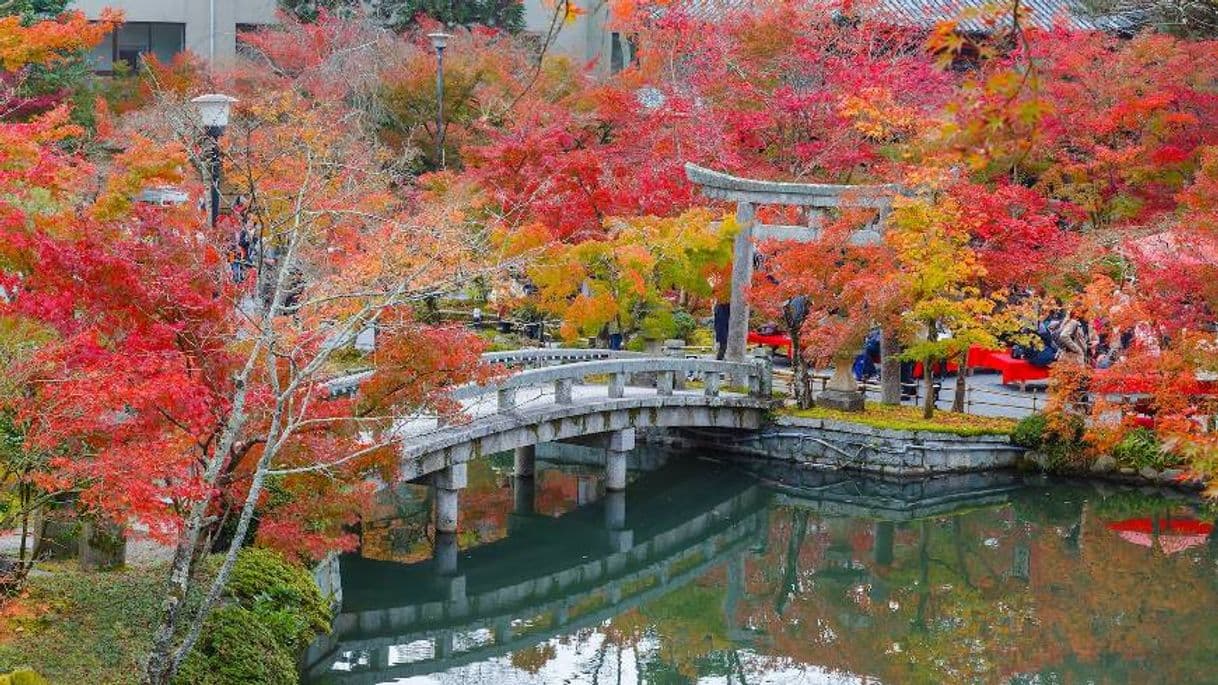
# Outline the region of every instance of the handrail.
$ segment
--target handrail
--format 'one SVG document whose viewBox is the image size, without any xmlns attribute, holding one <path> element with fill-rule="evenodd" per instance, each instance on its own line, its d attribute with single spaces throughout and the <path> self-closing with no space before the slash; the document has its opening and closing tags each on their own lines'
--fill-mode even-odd
<svg viewBox="0 0 1218 685">
<path fill-rule="evenodd" d="M 650 356 L 642 353 L 605 349 L 534 348 L 507 352 L 482 354 L 482 362 L 509 366 L 520 365 L 527 368 L 486 384 L 468 384 L 451 390 L 451 398 L 458 400 L 469 399 L 495 392 L 562 382 L 568 385 L 557 391 L 570 393 L 569 386 L 591 375 L 610 375 L 611 396 L 619 393 L 614 384 L 624 387 L 627 375 L 653 373 L 669 376 L 661 391 L 668 392 L 679 386 L 686 375 L 693 374 L 714 378 L 708 384 L 707 395 L 717 395 L 721 384 L 721 376 L 744 379 L 753 396 L 769 398 L 772 386 L 771 369 L 765 362 L 731 362 L 709 359 L 663 356 Z M 373 370 L 361 370 L 322 383 L 332 397 L 355 392 L 360 384 L 372 375 Z"/>
<path fill-rule="evenodd" d="M 642 358 L 646 356 L 642 353 L 618 350 L 601 349 L 559 348 L 528 348 L 524 349 L 486 353 L 480 356 L 483 362 L 493 364 L 535 364 L 545 362 L 578 362 L 605 359 L 630 358 Z"/>
<path fill-rule="evenodd" d="M 763 363 L 719 361 L 715 360 L 672 357 L 632 357 L 578 362 L 556 366 L 525 370 L 485 384 L 468 384 L 452 390 L 451 397 L 457 400 L 469 399 L 495 392 L 501 393 L 501 405 L 512 405 L 512 401 L 503 397 L 503 393 L 511 392 L 518 389 L 556 383 L 556 391 L 560 395 L 570 394 L 570 385 L 592 375 L 608 375 L 610 397 L 621 396 L 628 376 L 633 374 L 654 373 L 666 376 L 658 381 L 661 394 L 670 394 L 678 374 L 701 374 L 706 382 L 706 395 L 718 395 L 723 375 L 746 379 L 751 396 L 768 398 L 770 394 L 769 366 Z M 561 382 L 566 388 L 557 387 Z"/>
<path fill-rule="evenodd" d="M 646 357 L 640 353 L 616 350 L 599 349 L 557 348 L 526 348 L 517 350 L 482 353 L 481 358 L 482 362 L 488 364 L 535 366 L 545 366 L 602 359 Z M 374 370 L 369 368 L 357 370 L 322 382 L 321 385 L 333 398 L 355 392 L 360 384 L 372 375 Z"/>
</svg>

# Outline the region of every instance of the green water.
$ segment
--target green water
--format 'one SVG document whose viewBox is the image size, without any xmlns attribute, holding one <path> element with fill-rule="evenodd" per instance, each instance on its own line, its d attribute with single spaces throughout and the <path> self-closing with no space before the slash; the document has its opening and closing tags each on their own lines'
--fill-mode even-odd
<svg viewBox="0 0 1218 685">
<path fill-rule="evenodd" d="M 595 467 L 555 466 L 542 470 L 533 483 L 513 484 L 506 461 L 495 459 L 471 469 L 471 486 L 463 495 L 462 534 L 435 542 L 426 525 L 426 491 L 405 491 L 365 524 L 361 554 L 342 559 L 343 604 L 332 638 L 313 646 L 309 682 L 364 683 L 1202 683 L 1218 681 L 1218 534 L 1213 534 L 1214 510 L 1193 500 L 1134 490 L 998 476 L 966 476 L 915 483 L 888 482 L 780 467 L 750 472 L 690 456 L 634 474 L 626 495 L 604 496 Z"/>
</svg>

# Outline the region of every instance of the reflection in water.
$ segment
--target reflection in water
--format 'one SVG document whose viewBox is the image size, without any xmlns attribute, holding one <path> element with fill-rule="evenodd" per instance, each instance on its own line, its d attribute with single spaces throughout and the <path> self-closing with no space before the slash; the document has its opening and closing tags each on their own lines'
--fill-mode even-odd
<svg viewBox="0 0 1218 685">
<path fill-rule="evenodd" d="M 315 643 L 308 656 L 310 682 L 359 683 L 899 683 L 1193 683 L 1217 681 L 1218 618 L 1213 611 L 1218 595 L 1218 541 L 1211 512 L 1196 502 L 1073 485 L 1022 484 L 1013 475 L 956 477 L 906 484 L 785 468 L 749 473 L 701 460 L 682 458 L 636 478 L 626 492 L 604 498 L 596 468 L 547 468 L 532 481 L 514 483 L 500 461 L 472 468 L 461 537 L 427 539 L 423 493 L 398 508 L 398 523 L 366 526 L 363 556 L 342 559 L 343 605 L 332 636 Z"/>
</svg>

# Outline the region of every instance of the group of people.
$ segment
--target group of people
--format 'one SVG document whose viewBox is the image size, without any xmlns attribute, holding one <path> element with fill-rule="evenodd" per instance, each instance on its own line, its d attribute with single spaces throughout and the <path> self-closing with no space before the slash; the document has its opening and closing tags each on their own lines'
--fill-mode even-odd
<svg viewBox="0 0 1218 685">
<path fill-rule="evenodd" d="M 231 226 L 232 233 L 227 247 L 226 260 L 229 265 L 233 283 L 243 283 L 248 270 L 254 267 L 260 244 L 258 232 L 254 227 L 254 217 L 245 196 L 239 196 L 233 201 L 231 214 L 221 217 L 220 221 Z"/>
<path fill-rule="evenodd" d="M 1045 318 L 1038 322 L 1035 332 L 1041 343 L 1039 348 L 1018 345 L 1014 345 L 1014 356 L 1025 360 L 1034 366 L 1047 367 L 1058 361 L 1101 369 L 1109 368 L 1121 358 L 1134 339 L 1134 331 L 1117 329 L 1110 321 L 1102 317 L 1089 319 L 1080 307 L 1063 307 L 1060 302 Z"/>
</svg>

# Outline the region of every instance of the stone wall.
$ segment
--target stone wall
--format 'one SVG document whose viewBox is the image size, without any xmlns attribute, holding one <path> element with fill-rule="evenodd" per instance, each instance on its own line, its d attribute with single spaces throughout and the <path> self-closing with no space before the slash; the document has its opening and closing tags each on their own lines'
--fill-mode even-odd
<svg viewBox="0 0 1218 685">
<path fill-rule="evenodd" d="M 342 598 L 342 590 L 339 557 L 337 553 L 331 552 L 311 570 L 312 576 L 322 595 L 329 601 L 332 611 L 341 606 Z"/>
<path fill-rule="evenodd" d="M 1011 444 L 1008 437 L 999 435 L 965 436 L 925 431 L 907 431 L 883 429 L 837 420 L 778 417 L 757 431 L 725 431 L 694 429 L 675 429 L 648 432 L 645 439 L 682 449 L 704 450 L 737 457 L 774 459 L 790 462 L 905 476 L 992 470 L 1013 467 L 1025 450 Z"/>
</svg>

